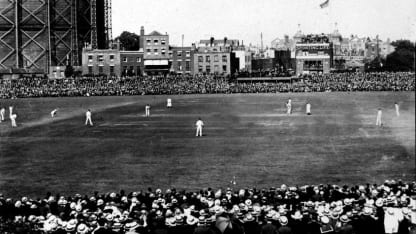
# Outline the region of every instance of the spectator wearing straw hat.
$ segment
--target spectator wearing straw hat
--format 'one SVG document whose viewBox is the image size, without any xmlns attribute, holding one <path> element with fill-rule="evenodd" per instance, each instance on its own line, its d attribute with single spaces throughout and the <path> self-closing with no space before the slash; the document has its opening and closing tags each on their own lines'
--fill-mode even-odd
<svg viewBox="0 0 416 234">
<path fill-rule="evenodd" d="M 281 234 L 292 234 L 292 228 L 288 226 L 288 218 L 285 216 L 280 216 L 279 221 L 280 225 L 281 225 L 278 229 L 278 233 Z"/>
<path fill-rule="evenodd" d="M 350 223 L 351 220 L 349 219 L 347 215 L 342 215 L 340 218 L 341 223 L 341 227 L 339 228 L 337 233 L 342 234 L 354 234 L 354 230 L 352 225 Z"/>
</svg>

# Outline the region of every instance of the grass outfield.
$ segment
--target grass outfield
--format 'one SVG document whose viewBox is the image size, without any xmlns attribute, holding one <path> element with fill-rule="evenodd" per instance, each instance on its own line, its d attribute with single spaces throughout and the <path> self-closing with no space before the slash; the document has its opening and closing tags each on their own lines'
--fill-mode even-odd
<svg viewBox="0 0 416 234">
<path fill-rule="evenodd" d="M 0 124 L 0 192 L 10 196 L 26 195 L 41 196 L 48 191 L 67 194 L 116 191 L 120 189 L 130 191 L 154 187 L 173 187 L 193 190 L 210 187 L 227 187 L 235 175 L 237 187 L 263 187 L 276 186 L 284 183 L 296 185 L 324 183 L 353 184 L 381 182 L 387 179 L 415 180 L 415 92 L 376 92 L 372 93 L 332 93 L 200 95 L 172 96 L 173 109 L 165 109 L 167 96 L 155 96 L 52 98 L 0 100 L 0 106 L 14 105 L 19 127 L 11 130 L 9 121 Z M 196 139 L 194 125 L 199 116 L 205 121 L 204 137 Z M 86 108 L 92 108 L 94 127 L 84 126 Z M 383 129 L 375 126 L 377 107 L 383 108 Z M 285 102 L 290 96 L 292 100 L 294 114 L 290 116 L 285 115 Z M 307 100 L 312 104 L 312 116 L 306 116 L 303 111 Z M 143 117 L 145 103 L 152 104 L 151 117 Z M 395 100 L 401 105 L 401 117 L 395 117 L 394 106 Z M 60 108 L 56 119 L 50 119 L 50 111 L 56 107 Z"/>
</svg>

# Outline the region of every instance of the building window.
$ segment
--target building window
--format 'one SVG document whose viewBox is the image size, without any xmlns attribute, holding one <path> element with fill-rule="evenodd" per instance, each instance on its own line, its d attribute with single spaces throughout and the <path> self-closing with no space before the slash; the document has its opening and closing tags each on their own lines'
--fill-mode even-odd
<svg viewBox="0 0 416 234">
<path fill-rule="evenodd" d="M 137 66 L 137 73 L 136 74 L 140 75 L 140 66 Z"/>
<path fill-rule="evenodd" d="M 210 62 L 210 56 L 206 56 L 206 62 Z"/>
<path fill-rule="evenodd" d="M 181 71 L 182 69 L 182 63 L 180 62 L 178 62 L 178 70 Z"/>
<path fill-rule="evenodd" d="M 99 66 L 98 69 L 99 74 L 103 74 L 103 66 Z"/>
<path fill-rule="evenodd" d="M 133 75 L 135 73 L 134 68 L 133 66 L 130 66 L 129 70 Z"/>
<path fill-rule="evenodd" d="M 182 56 L 182 51 L 177 51 L 177 56 L 180 57 Z"/>
<path fill-rule="evenodd" d="M 186 57 L 190 57 L 190 51 L 186 51 Z"/>
<path fill-rule="evenodd" d="M 98 63 L 99 62 L 103 62 L 104 60 L 104 56 L 102 55 L 98 55 L 97 58 Z"/>
<path fill-rule="evenodd" d="M 190 71 L 190 61 L 186 61 L 185 64 L 185 69 L 186 71 Z"/>
<path fill-rule="evenodd" d="M 159 40 L 157 39 L 154 40 L 154 45 L 158 45 L 159 44 Z"/>
<path fill-rule="evenodd" d="M 228 56 L 224 55 L 222 57 L 222 62 L 227 62 L 227 57 Z"/>
<path fill-rule="evenodd" d="M 202 63 L 203 61 L 203 56 L 198 56 L 198 62 Z"/>
<path fill-rule="evenodd" d="M 110 61 L 113 62 L 114 60 L 114 55 L 109 55 Z"/>
<path fill-rule="evenodd" d="M 219 57 L 220 56 L 216 55 L 214 57 L 214 62 L 219 62 Z"/>
<path fill-rule="evenodd" d="M 93 56 L 92 55 L 88 55 L 88 62 L 91 63 L 93 62 Z"/>
<path fill-rule="evenodd" d="M 151 49 L 146 49 L 146 52 L 151 52 Z"/>
<path fill-rule="evenodd" d="M 215 73 L 219 73 L 219 65 L 214 65 L 214 71 Z"/>
<path fill-rule="evenodd" d="M 201 73 L 203 72 L 203 67 L 204 66 L 200 65 L 198 67 L 198 72 Z"/>
<path fill-rule="evenodd" d="M 123 70 L 126 75 L 127 73 L 127 66 L 123 66 Z"/>
<path fill-rule="evenodd" d="M 150 39 L 146 39 L 147 46 L 148 45 L 152 44 L 151 43 L 151 40 Z"/>
<path fill-rule="evenodd" d="M 123 57 L 123 62 L 127 62 L 128 61 L 127 57 Z"/>
<path fill-rule="evenodd" d="M 209 73 L 207 74 L 211 73 L 211 70 L 209 65 L 207 65 L 206 68 L 206 73 Z"/>
<path fill-rule="evenodd" d="M 152 51 L 157 52 L 158 52 L 158 49 L 155 49 Z"/>
<path fill-rule="evenodd" d="M 223 65 L 222 68 L 223 66 L 223 72 L 227 72 L 227 65 Z"/>
<path fill-rule="evenodd" d="M 136 62 L 141 62 L 141 58 L 139 57 L 137 57 L 136 60 Z"/>
<path fill-rule="evenodd" d="M 165 45 L 166 44 L 166 40 L 165 39 L 161 39 L 161 45 Z"/>
<path fill-rule="evenodd" d="M 114 66 L 110 66 L 109 68 L 110 70 L 110 74 L 113 75 L 114 75 Z"/>
<path fill-rule="evenodd" d="M 92 75 L 93 73 L 93 67 L 92 66 L 88 66 L 88 74 Z"/>
<path fill-rule="evenodd" d="M 161 54 L 164 55 L 166 54 L 166 51 L 163 47 L 161 50 Z"/>
</svg>

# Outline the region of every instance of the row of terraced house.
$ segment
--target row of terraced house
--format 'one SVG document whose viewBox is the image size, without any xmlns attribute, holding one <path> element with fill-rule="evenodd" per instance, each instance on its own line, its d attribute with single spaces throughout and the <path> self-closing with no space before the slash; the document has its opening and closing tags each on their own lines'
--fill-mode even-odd
<svg viewBox="0 0 416 234">
<path fill-rule="evenodd" d="M 209 38 L 192 44 L 188 46 L 173 46 L 169 44 L 169 35 L 154 31 L 145 35 L 144 26 L 140 29 L 140 49 L 136 51 L 125 51 L 118 42 L 113 43 L 110 49 L 93 49 L 87 46 L 83 49 L 82 58 L 82 75 L 130 76 L 139 75 L 156 75 L 172 73 L 181 74 L 216 74 L 229 75 L 241 72 L 263 71 L 276 70 L 283 71 L 292 70 L 297 74 L 314 72 L 323 73 L 328 73 L 333 70 L 350 69 L 363 70 L 366 58 L 370 59 L 382 52 L 383 44 L 361 41 L 358 46 L 356 38 L 349 40 L 341 37 L 337 30 L 327 35 L 305 35 L 298 31 L 292 39 L 276 40 L 272 41 L 271 47 L 261 48 L 259 46 L 245 45 L 237 39 L 219 39 Z M 395 48 L 389 47 L 391 53 Z"/>
</svg>

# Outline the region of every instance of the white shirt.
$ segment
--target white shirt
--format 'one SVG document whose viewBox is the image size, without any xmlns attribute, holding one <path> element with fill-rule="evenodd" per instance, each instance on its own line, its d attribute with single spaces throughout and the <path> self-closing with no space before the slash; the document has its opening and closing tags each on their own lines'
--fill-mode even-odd
<svg viewBox="0 0 416 234">
<path fill-rule="evenodd" d="M 382 113 L 381 109 L 380 111 L 379 109 L 377 113 L 378 117 L 381 117 Z"/>
<path fill-rule="evenodd" d="M 13 122 L 17 117 L 17 115 L 16 114 L 12 114 L 11 116 L 10 114 L 10 118 Z"/>
<path fill-rule="evenodd" d="M 311 104 L 308 103 L 306 106 L 306 113 L 310 113 L 311 111 Z"/>
<path fill-rule="evenodd" d="M 202 120 L 198 120 L 196 123 L 197 128 L 198 127 L 202 127 L 204 124 Z"/>
<path fill-rule="evenodd" d="M 148 105 L 146 105 L 145 108 L 146 110 L 150 110 L 150 106 Z"/>
<path fill-rule="evenodd" d="M 89 118 L 91 117 L 91 112 L 89 111 L 86 112 L 86 117 Z"/>
</svg>

